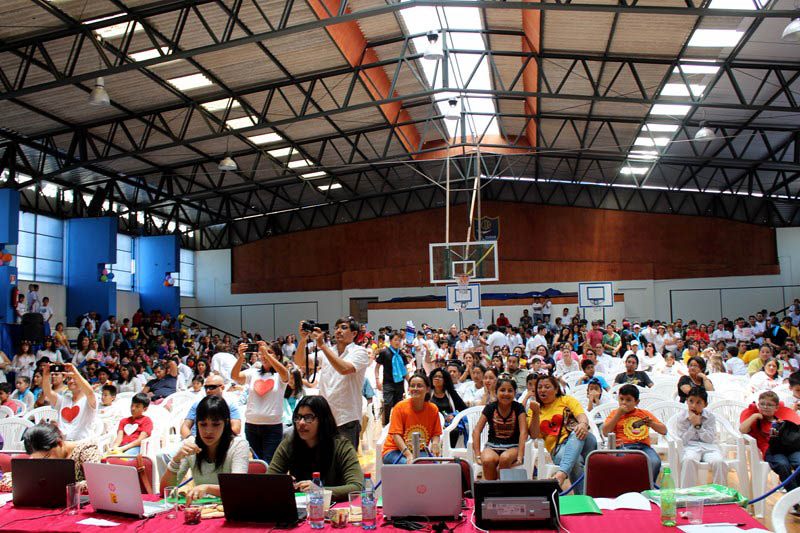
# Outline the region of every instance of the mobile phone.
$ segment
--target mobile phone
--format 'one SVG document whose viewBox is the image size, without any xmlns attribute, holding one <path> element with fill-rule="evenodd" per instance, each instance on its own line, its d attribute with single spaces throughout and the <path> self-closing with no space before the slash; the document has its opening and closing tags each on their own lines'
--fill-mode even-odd
<svg viewBox="0 0 800 533">
<path fill-rule="evenodd" d="M 50 365 L 50 372 L 53 373 L 61 373 L 65 372 L 65 368 L 63 364 L 57 363 L 53 363 L 51 364 Z"/>
<path fill-rule="evenodd" d="M 258 352 L 259 350 L 258 344 L 254 343 L 248 343 L 246 352 Z"/>
</svg>

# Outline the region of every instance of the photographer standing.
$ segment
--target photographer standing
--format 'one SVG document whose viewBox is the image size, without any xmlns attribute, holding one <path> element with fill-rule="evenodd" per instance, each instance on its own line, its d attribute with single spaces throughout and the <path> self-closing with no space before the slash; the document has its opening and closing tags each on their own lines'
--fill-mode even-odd
<svg viewBox="0 0 800 533">
<path fill-rule="evenodd" d="M 298 331 L 301 340 L 294 358 L 295 364 L 304 369 L 307 361 L 307 343 L 309 338 L 315 343 L 317 348 L 325 357 L 319 357 L 317 369 L 319 376 L 318 380 L 320 393 L 329 403 L 339 430 L 358 449 L 361 428 L 360 421 L 362 417 L 362 390 L 366 370 L 370 363 L 367 350 L 353 342 L 360 329 L 353 316 L 336 320 L 334 335 L 335 347 L 329 347 L 324 341 L 324 333 L 312 324 L 301 323 Z M 314 331 L 308 331 L 312 326 Z"/>
</svg>

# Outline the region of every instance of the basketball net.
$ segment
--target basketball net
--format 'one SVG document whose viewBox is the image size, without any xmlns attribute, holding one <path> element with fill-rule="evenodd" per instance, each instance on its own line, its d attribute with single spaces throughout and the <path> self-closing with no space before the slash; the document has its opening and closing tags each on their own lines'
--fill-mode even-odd
<svg viewBox="0 0 800 533">
<path fill-rule="evenodd" d="M 456 280 L 458 284 L 459 287 L 465 287 L 469 285 L 469 283 L 471 276 L 467 274 L 456 275 Z"/>
</svg>

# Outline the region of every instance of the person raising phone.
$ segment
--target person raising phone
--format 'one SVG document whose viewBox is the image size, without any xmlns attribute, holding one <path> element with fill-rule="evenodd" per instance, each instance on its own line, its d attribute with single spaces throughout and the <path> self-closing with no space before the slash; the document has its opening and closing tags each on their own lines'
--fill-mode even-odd
<svg viewBox="0 0 800 533">
<path fill-rule="evenodd" d="M 58 416 L 57 421 L 65 439 L 69 441 L 77 441 L 91 437 L 91 428 L 95 419 L 97 410 L 97 399 L 91 386 L 72 363 L 48 363 L 43 365 L 42 385 L 43 389 L 42 394 L 50 405 L 54 406 Z M 70 394 L 59 395 L 52 388 L 50 372 L 62 371 Z"/>
</svg>

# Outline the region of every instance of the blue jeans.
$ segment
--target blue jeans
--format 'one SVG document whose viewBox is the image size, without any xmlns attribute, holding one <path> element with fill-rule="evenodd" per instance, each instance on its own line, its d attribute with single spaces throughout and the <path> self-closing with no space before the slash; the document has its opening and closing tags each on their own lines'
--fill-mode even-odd
<svg viewBox="0 0 800 533">
<path fill-rule="evenodd" d="M 651 472 L 651 478 L 654 484 L 655 483 L 661 468 L 661 459 L 657 452 L 649 446 L 641 443 L 630 443 L 619 446 L 618 448 L 624 450 L 638 450 L 644 452 L 647 456 Z"/>
<path fill-rule="evenodd" d="M 127 449 L 122 455 L 127 456 L 135 456 L 140 454 L 141 452 L 141 447 L 138 446 Z"/>
<path fill-rule="evenodd" d="M 398 450 L 393 450 L 386 453 L 383 457 L 383 464 L 407 464 L 407 460 L 405 456 Z M 430 457 L 430 454 L 426 452 L 421 450 L 419 455 L 422 457 Z"/>
<path fill-rule="evenodd" d="M 593 434 L 589 432 L 584 440 L 579 440 L 573 432 L 562 444 L 553 458 L 554 464 L 558 465 L 558 469 L 568 474 L 570 481 L 574 483 L 575 481 L 582 473 L 586 458 L 590 452 L 594 451 L 597 447 L 597 441 Z M 575 487 L 575 493 L 580 493 L 582 490 L 582 482 Z"/>
<path fill-rule="evenodd" d="M 256 457 L 269 463 L 275 452 L 283 437 L 283 424 L 271 424 L 261 425 L 245 423 L 245 436 Z"/>
<path fill-rule="evenodd" d="M 787 455 L 766 453 L 765 459 L 769 464 L 770 468 L 777 474 L 782 482 L 789 477 L 794 470 L 800 465 L 800 451 L 798 451 Z M 788 492 L 800 486 L 800 481 L 797 477 L 785 486 L 786 491 Z"/>
</svg>

